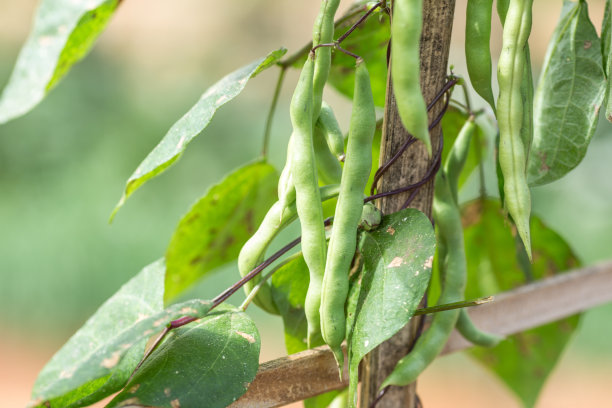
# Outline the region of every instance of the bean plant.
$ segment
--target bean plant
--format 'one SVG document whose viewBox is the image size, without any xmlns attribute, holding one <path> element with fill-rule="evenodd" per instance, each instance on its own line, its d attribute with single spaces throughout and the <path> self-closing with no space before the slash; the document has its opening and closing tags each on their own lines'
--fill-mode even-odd
<svg viewBox="0 0 612 408">
<path fill-rule="evenodd" d="M 600 37 L 591 22 L 585 0 L 565 2 L 535 87 L 528 43 L 532 22 L 532 0 L 497 0 L 494 14 L 492 0 L 468 0 L 466 10 L 457 8 L 456 13 L 466 13 L 465 50 L 468 78 L 461 78 L 451 71 L 434 100 L 426 101 L 421 90 L 419 52 L 422 24 L 423 0 L 357 1 L 339 15 L 340 0 L 321 0 L 310 43 L 290 53 L 281 47 L 221 78 L 175 123 L 129 177 L 111 219 L 138 189 L 176 164 L 191 141 L 205 130 L 218 109 L 238 96 L 249 82 L 265 69 L 279 72 L 263 138 L 263 153 L 217 182 L 184 214 L 160 259 L 145 267 L 104 303 L 42 369 L 32 391 L 31 407 L 83 407 L 115 394 L 107 406 L 225 407 L 244 395 L 259 369 L 260 335 L 247 310 L 251 304 L 282 319 L 288 354 L 325 345 L 332 349 L 340 372 L 348 365 L 348 391 L 327 393 L 304 401 L 306 407 L 325 407 L 334 402 L 356 407 L 359 366 L 365 355 L 404 327 L 425 303 L 441 305 L 428 326 L 382 387 L 410 385 L 439 354 L 454 328 L 476 346 L 468 353 L 515 391 L 525 406 L 534 406 L 539 391 L 577 325 L 578 315 L 506 338 L 480 330 L 464 309 L 444 306 L 483 297 L 575 267 L 579 262 L 567 243 L 531 213 L 531 189 L 560 179 L 582 161 L 602 111 L 612 121 L 609 80 L 612 36 L 609 0 Z M 31 32 L 0 99 L 0 124 L 12 120 L 35 107 L 88 52 L 115 13 L 121 13 L 121 0 L 41 0 Z M 395 160 L 378 164 L 383 110 L 390 79 L 399 115 L 408 135 L 402 150 L 423 143 L 434 164 L 420 182 L 391 191 L 380 191 L 380 179 Z M 284 168 L 280 173 L 266 158 L 276 105 L 289 104 L 292 129 Z M 237 261 L 236 283 L 212 299 L 177 300 L 181 294 L 222 266 Z M 432 219 L 410 206 L 410 198 L 398 212 L 382 215 L 376 206 L 380 198 L 409 191 L 412 198 L 425 183 L 435 181 Z M 352 102 L 350 125 L 345 134 L 330 104 L 323 100 L 325 86 L 334 88 Z M 497 18 L 504 28 L 500 55 L 491 55 L 491 24 Z M 298 221 L 302 234 L 290 242 L 279 242 L 279 233 Z M 460 192 L 471 180 L 480 185 L 478 198 L 465 202 Z M 225 300 L 243 288 L 247 297 L 241 306 L 230 305 Z M 300 70 L 298 84 L 285 84 L 285 73 Z M 290 102 L 280 97 L 282 85 L 295 88 Z M 434 145 L 429 131 L 441 126 L 443 139 Z M 427 115 L 433 106 L 442 106 L 442 113 L 432 121 Z M 497 187 L 484 182 L 489 173 L 496 175 Z M 272 254 L 270 246 L 283 247 Z"/>
</svg>

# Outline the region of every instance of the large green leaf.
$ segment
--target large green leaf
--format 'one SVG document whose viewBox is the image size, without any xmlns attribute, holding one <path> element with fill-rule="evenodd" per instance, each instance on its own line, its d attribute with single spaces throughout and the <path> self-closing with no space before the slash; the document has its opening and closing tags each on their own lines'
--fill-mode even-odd
<svg viewBox="0 0 612 408">
<path fill-rule="evenodd" d="M 106 26 L 120 2 L 116 0 L 75 1 L 71 0 L 43 0 L 36 13 L 33 30 L 21 51 L 10 79 L 0 98 L 0 123 L 4 123 L 26 113 L 39 103 L 45 96 L 65 75 L 72 66 L 86 55 L 97 38 Z"/>
<path fill-rule="evenodd" d="M 240 168 L 231 173 L 218 184 L 214 185 L 190 210 L 181 220 L 172 237 L 166 253 L 166 274 L 165 299 L 168 301 L 193 284 L 208 272 L 236 258 L 242 246 L 252 235 L 270 207 L 275 202 L 277 182 L 277 173 L 274 167 L 264 161 L 259 161 Z"/>
<path fill-rule="evenodd" d="M 579 164 L 584 156 L 597 124 L 599 110 L 603 102 L 606 83 L 603 68 L 600 40 L 589 18 L 586 1 L 582 0 L 576 3 L 566 2 L 559 22 L 549 45 L 540 79 L 536 89 L 534 100 L 534 138 L 529 158 L 528 169 L 528 181 L 531 186 L 546 184 L 561 178 Z"/>
<path fill-rule="evenodd" d="M 56 354 L 41 372 L 34 386 L 30 406 L 41 407 L 48 402 L 53 408 L 66 407 L 78 407 L 88 405 L 121 389 L 144 354 L 146 341 L 171 321 L 186 315 L 203 315 L 211 308 L 208 302 L 194 300 L 173 306 L 163 311 L 163 299 L 164 263 L 161 259 L 145 268 L 108 300 Z"/>
<path fill-rule="evenodd" d="M 221 306 L 207 316 L 185 326 L 171 331 L 167 338 L 151 355 L 144 363 L 121 393 L 112 400 L 108 407 L 158 407 L 162 408 L 195 407 L 224 408 L 244 394 L 256 375 L 259 365 L 260 339 L 258 331 L 253 321 L 244 313 L 230 307 Z"/>
<path fill-rule="evenodd" d="M 125 202 L 129 196 L 148 180 L 162 173 L 178 159 L 188 144 L 192 140 L 206 128 L 219 108 L 240 94 L 250 79 L 275 63 L 285 54 L 286 50 L 281 48 L 229 74 L 213 85 L 203 94 L 195 105 L 180 119 L 173 125 L 160 142 L 148 155 L 128 179 L 123 195 L 111 215 L 111 219 Z"/>
<path fill-rule="evenodd" d="M 612 31 L 611 27 L 612 23 L 611 12 L 611 0 L 606 0 L 601 32 L 601 46 L 603 62 L 604 72 L 607 78 L 605 96 L 606 109 L 605 113 L 608 121 L 612 122 L 612 99 L 611 97 L 612 89 L 610 77 L 612 73 L 611 42 Z"/>
<path fill-rule="evenodd" d="M 349 367 L 349 406 L 355 406 L 359 363 L 366 354 L 400 330 L 411 318 L 427 288 L 431 274 L 431 270 L 435 249 L 435 236 L 431 222 L 424 214 L 414 209 L 408 209 L 383 217 L 383 221 L 377 230 L 363 233 L 359 248 L 363 259 L 363 267 L 360 277 L 352 279 L 358 283 L 351 286 L 347 308 L 347 336 Z"/>
<path fill-rule="evenodd" d="M 505 221 L 499 202 L 491 201 L 475 201 L 464 208 L 465 242 L 468 265 L 468 285 L 465 296 L 469 299 L 490 295 L 517 287 L 531 281 L 554 275 L 579 265 L 578 261 L 567 243 L 557 234 L 546 226 L 534 215 L 531 220 L 533 264 L 529 264 L 521 244 L 506 232 Z M 468 352 L 493 372 L 516 393 L 526 406 L 533 406 L 541 389 L 561 354 L 578 322 L 578 315 L 511 336 L 492 349 L 476 348 Z M 517 245 L 520 250 L 517 257 Z"/>
<path fill-rule="evenodd" d="M 309 282 L 309 271 L 302 255 L 298 254 L 297 256 L 280 266 L 272 276 L 271 281 L 272 295 L 275 303 L 283 320 L 286 350 L 290 355 L 307 349 L 307 323 L 304 308 L 306 294 Z M 339 392 L 333 391 L 303 401 L 305 408 L 312 408 L 327 407 Z M 320 335 L 311 346 L 315 347 L 324 344 Z"/>
</svg>

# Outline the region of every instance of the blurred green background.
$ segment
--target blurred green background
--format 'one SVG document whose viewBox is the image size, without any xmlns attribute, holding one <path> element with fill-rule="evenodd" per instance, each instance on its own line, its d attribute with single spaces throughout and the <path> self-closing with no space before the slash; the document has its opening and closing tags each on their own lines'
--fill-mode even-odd
<svg viewBox="0 0 612 408">
<path fill-rule="evenodd" d="M 0 322 L 3 334 L 0 338 L 0 398 L 23 405 L 38 370 L 48 358 L 108 296 L 147 264 L 163 255 L 171 234 L 183 213 L 215 182 L 232 169 L 259 156 L 265 117 L 277 72 L 270 69 L 249 84 L 243 94 L 219 111 L 210 126 L 190 145 L 182 159 L 164 175 L 147 184 L 131 198 L 110 226 L 107 219 L 122 191 L 126 179 L 171 126 L 195 102 L 203 91 L 220 77 L 281 45 L 295 51 L 308 37 L 316 11 L 314 3 L 303 0 L 280 4 L 267 0 L 241 2 L 185 1 L 171 4 L 160 0 L 131 0 L 123 4 L 93 52 L 30 114 L 0 127 Z M 612 258 L 612 162 L 612 125 L 602 120 L 584 162 L 564 180 L 534 190 L 534 211 L 569 241 L 585 264 Z M 588 311 L 567 356 L 594 365 L 612 363 L 612 304 Z M 20 47 L 27 34 L 36 1 L 1 0 L 0 5 L 0 87 L 6 83 Z M 560 10 L 561 1 L 537 1 L 532 47 L 536 65 L 540 61 Z M 279 169 L 284 161 L 285 145 L 290 129 L 287 106 L 296 73 L 287 76 L 273 131 L 271 160 Z M 254 308 L 249 309 L 262 331 L 264 360 L 283 354 L 280 319 L 266 317 Z M 237 268 L 230 264 L 196 287 L 197 296 L 212 297 L 237 279 Z M 465 74 L 462 46 L 464 1 L 459 1 L 451 61 L 457 74 Z M 345 125 L 350 106 L 331 90 L 326 96 L 337 108 Z M 604 1 L 591 1 L 594 24 L 600 25 Z M 20 377 L 26 382 L 15 400 L 9 394 Z M 17 379 L 8 366 L 23 361 L 26 366 Z"/>
</svg>

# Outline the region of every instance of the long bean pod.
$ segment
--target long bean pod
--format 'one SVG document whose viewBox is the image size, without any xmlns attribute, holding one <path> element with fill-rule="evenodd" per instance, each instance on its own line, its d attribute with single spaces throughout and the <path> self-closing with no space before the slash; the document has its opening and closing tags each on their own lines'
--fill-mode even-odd
<svg viewBox="0 0 612 408">
<path fill-rule="evenodd" d="M 460 174 L 466 162 L 469 151 L 472 136 L 476 127 L 473 115 L 471 115 L 462 127 L 447 157 L 443 167 L 444 171 L 447 176 L 448 185 L 456 207 L 456 211 L 459 211 L 458 188 L 458 182 Z M 488 347 L 496 345 L 502 338 L 498 336 L 484 332 L 477 328 L 470 318 L 466 311 L 462 309 L 459 314 L 457 325 L 457 330 L 468 340 L 477 345 Z M 462 280 L 467 281 L 467 266 L 466 262 L 456 262 L 455 269 L 446 271 L 447 274 L 458 274 L 463 276 Z M 461 240 L 449 241 L 446 245 L 454 245 L 451 251 L 461 252 L 465 255 L 465 249 L 463 243 L 463 232 L 460 230 Z M 463 292 L 459 294 L 461 298 L 465 297 Z"/>
<path fill-rule="evenodd" d="M 428 119 L 426 105 L 420 87 L 420 41 L 422 26 L 422 0 L 394 0 L 393 7 L 391 33 L 393 41 L 391 49 L 391 72 L 394 92 L 396 99 L 398 111 L 402 122 L 406 130 L 424 143 L 431 156 L 431 144 L 428 126 Z"/>
<path fill-rule="evenodd" d="M 302 236 L 302 249 L 310 274 L 310 280 L 305 303 L 305 312 L 308 324 L 308 345 L 320 331 L 319 307 L 321 300 L 321 286 L 325 269 L 326 249 L 326 244 L 323 214 L 319 192 L 313 142 L 313 82 L 314 64 L 313 55 L 311 52 L 303 68 L 290 105 L 290 115 L 294 131 L 292 164 L 291 171 L 296 191 L 296 204 L 301 226 Z"/>
<path fill-rule="evenodd" d="M 499 95 L 497 109 L 497 116 L 500 133 L 500 139 L 498 156 L 501 170 L 504 177 L 504 192 L 506 208 L 516 224 L 517 230 L 531 260 L 531 248 L 529 226 L 529 222 L 531 207 L 531 198 L 526 176 L 527 160 L 527 150 L 521 132 L 524 120 L 524 101 L 521 89 L 522 78 L 525 73 L 525 49 L 531 28 L 531 10 L 532 0 L 510 0 L 505 20 L 503 32 L 503 44 L 498 66 Z"/>
<path fill-rule="evenodd" d="M 491 107 L 495 110 L 495 104 L 492 87 L 492 63 L 490 47 L 491 23 L 493 0 L 468 0 L 466 12 L 465 51 L 468 74 L 474 90 L 489 103 Z"/>
<path fill-rule="evenodd" d="M 356 64 L 354 97 L 346 156 L 330 240 L 321 297 L 321 332 L 326 343 L 330 346 L 341 370 L 343 363 L 341 344 L 345 337 L 346 319 L 344 309 L 349 287 L 349 270 L 356 248 L 357 228 L 361 218 L 363 206 L 363 193 L 370 173 L 372 160 L 371 147 L 376 125 L 375 109 L 368 72 L 364 61 L 360 57 Z"/>
</svg>

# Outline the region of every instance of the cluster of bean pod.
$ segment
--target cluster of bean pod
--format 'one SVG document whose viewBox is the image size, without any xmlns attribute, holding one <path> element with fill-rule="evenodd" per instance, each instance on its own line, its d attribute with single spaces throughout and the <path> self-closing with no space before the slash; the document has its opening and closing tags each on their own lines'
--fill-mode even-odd
<svg viewBox="0 0 612 408">
<path fill-rule="evenodd" d="M 343 134 L 331 107 L 322 100 L 323 89 L 329 73 L 331 61 L 331 48 L 320 44 L 333 44 L 334 18 L 340 0 L 324 0 L 313 30 L 313 47 L 304 64 L 290 104 L 290 113 L 293 130 L 288 144 L 286 164 L 279 179 L 277 203 L 273 205 L 256 232 L 244 246 L 239 256 L 239 269 L 243 277 L 263 260 L 267 247 L 279 232 L 298 217 L 301 225 L 301 247 L 310 277 L 304 308 L 308 326 L 307 341 L 310 347 L 324 340 L 334 352 L 339 365 L 344 364 L 341 344 L 345 337 L 346 320 L 344 306 L 348 293 L 349 272 L 357 244 L 357 232 L 364 206 L 364 190 L 370 173 L 372 144 L 376 123 L 374 104 L 368 72 L 363 58 L 356 57 L 354 100 L 346 151 Z M 338 196 L 328 249 L 323 214 L 322 201 Z M 278 313 L 267 285 L 259 285 L 259 291 L 253 301 L 269 313 Z M 253 280 L 245 288 L 248 293 L 260 282 Z"/>
</svg>

